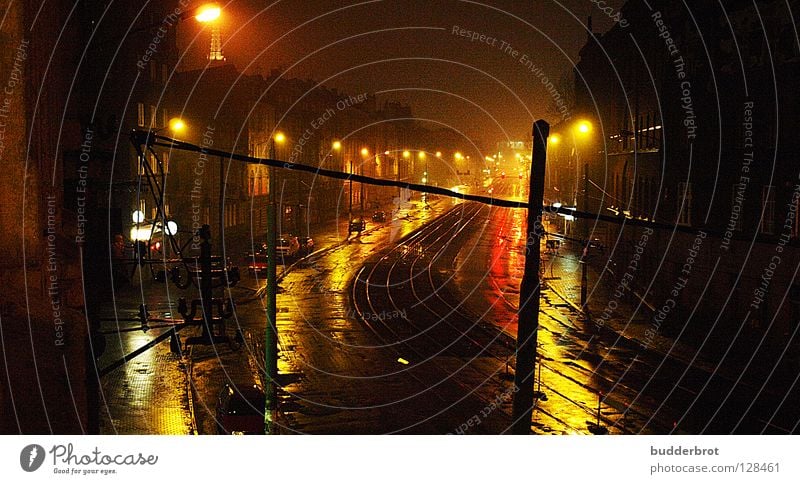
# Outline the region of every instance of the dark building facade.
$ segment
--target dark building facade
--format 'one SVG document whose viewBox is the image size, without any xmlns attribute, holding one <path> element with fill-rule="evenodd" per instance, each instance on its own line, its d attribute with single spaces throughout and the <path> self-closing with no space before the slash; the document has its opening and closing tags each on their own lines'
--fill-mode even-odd
<svg viewBox="0 0 800 484">
<path fill-rule="evenodd" d="M 792 340 L 792 358 L 797 359 L 800 306 L 800 288 L 794 276 L 800 260 L 798 234 L 800 186 L 797 142 L 798 94 L 792 87 L 800 66 L 800 52 L 792 29 L 793 19 L 784 2 L 725 2 L 725 11 L 718 5 L 689 5 L 669 1 L 628 2 L 621 11 L 627 25 L 618 24 L 604 35 L 590 35 L 575 69 L 576 112 L 594 126 L 589 137 L 576 133 L 574 124 L 563 123 L 553 128 L 565 142 L 551 148 L 551 158 L 570 167 L 562 185 L 576 191 L 578 208 L 620 218 L 617 224 L 589 220 L 588 236 L 601 242 L 606 252 L 594 260 L 608 262 L 603 277 L 615 284 L 634 258 L 644 229 L 624 224 L 632 219 L 663 223 L 666 227 L 647 238 L 641 262 L 637 265 L 633 287 L 653 313 L 653 331 L 681 337 L 708 350 L 731 348 L 751 352 L 753 348 L 783 347 Z M 588 165 L 587 192 L 583 186 L 583 165 Z M 758 357 L 775 358 L 782 356 L 764 351 Z"/>
</svg>

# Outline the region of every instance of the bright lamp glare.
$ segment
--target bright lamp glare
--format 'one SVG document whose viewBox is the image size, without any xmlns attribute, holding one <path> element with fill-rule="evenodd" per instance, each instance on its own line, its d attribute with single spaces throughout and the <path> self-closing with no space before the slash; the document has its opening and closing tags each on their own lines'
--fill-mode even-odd
<svg viewBox="0 0 800 484">
<path fill-rule="evenodd" d="M 219 18 L 221 14 L 221 10 L 219 6 L 211 4 L 209 5 L 205 5 L 199 8 L 195 17 L 197 21 L 202 22 L 211 22 Z"/>
<path fill-rule="evenodd" d="M 172 118 L 169 122 L 169 126 L 170 130 L 177 133 L 182 132 L 185 130 L 186 126 L 185 122 L 181 119 L 177 118 Z"/>
<path fill-rule="evenodd" d="M 167 230 L 166 230 L 168 234 L 173 236 L 177 234 L 178 230 L 178 226 L 176 222 L 171 220 L 167 222 L 166 226 Z"/>
<path fill-rule="evenodd" d="M 133 227 L 130 232 L 130 239 L 135 242 L 140 241 L 145 241 L 149 240 L 151 233 L 151 229 L 147 228 Z"/>
<path fill-rule="evenodd" d="M 137 210 L 132 213 L 132 219 L 134 223 L 140 223 L 144 221 L 144 215 L 142 211 Z"/>
<path fill-rule="evenodd" d="M 581 121 L 577 126 L 578 131 L 581 133 L 585 134 L 590 132 L 591 130 L 591 124 L 587 121 Z"/>
</svg>

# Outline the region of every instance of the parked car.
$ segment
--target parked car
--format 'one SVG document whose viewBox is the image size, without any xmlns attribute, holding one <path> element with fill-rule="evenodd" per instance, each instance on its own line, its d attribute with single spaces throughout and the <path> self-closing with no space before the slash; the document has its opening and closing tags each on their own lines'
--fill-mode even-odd
<svg viewBox="0 0 800 484">
<path fill-rule="evenodd" d="M 310 254 L 314 251 L 315 247 L 314 241 L 311 237 L 303 236 L 299 236 L 298 239 L 299 245 L 299 249 L 298 256 L 305 256 Z"/>
<path fill-rule="evenodd" d="M 248 273 L 253 274 L 259 273 L 267 271 L 267 247 L 266 242 L 262 244 L 259 244 L 254 247 L 254 251 L 247 253 L 246 258 Z"/>
<path fill-rule="evenodd" d="M 386 212 L 384 211 L 375 211 L 372 216 L 373 221 L 378 223 L 382 223 L 386 221 Z"/>
<path fill-rule="evenodd" d="M 300 250 L 300 244 L 298 238 L 289 234 L 284 234 L 277 238 L 276 245 L 276 255 L 280 261 L 282 259 L 292 258 L 296 256 Z"/>
<path fill-rule="evenodd" d="M 354 232 L 359 233 L 365 230 L 366 226 L 366 221 L 361 217 L 357 217 L 359 218 L 354 218 L 350 220 L 349 224 L 349 228 L 348 230 L 349 234 Z"/>
<path fill-rule="evenodd" d="M 217 430 L 219 434 L 235 435 L 250 434 L 264 434 L 264 424 L 265 396 L 263 391 L 255 386 L 226 383 L 223 387 L 217 399 L 216 412 Z"/>
</svg>

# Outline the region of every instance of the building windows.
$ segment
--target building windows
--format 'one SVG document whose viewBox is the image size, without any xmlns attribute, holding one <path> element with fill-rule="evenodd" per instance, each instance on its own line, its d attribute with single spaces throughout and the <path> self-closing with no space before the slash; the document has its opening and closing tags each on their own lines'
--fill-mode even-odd
<svg viewBox="0 0 800 484">
<path fill-rule="evenodd" d="M 692 221 L 692 182 L 680 182 L 678 186 L 678 191 L 677 195 L 679 215 L 678 220 L 678 225 L 691 225 Z"/>
<path fill-rule="evenodd" d="M 774 234 L 774 222 L 775 200 L 775 187 L 771 185 L 762 185 L 762 217 L 760 227 L 761 234 Z"/>
<path fill-rule="evenodd" d="M 145 107 L 143 103 L 139 102 L 138 104 L 137 102 L 137 124 L 140 128 L 145 126 Z"/>
<path fill-rule="evenodd" d="M 158 127 L 157 120 L 158 122 L 157 115 L 157 110 L 156 106 L 152 105 L 150 105 L 150 128 L 156 128 Z"/>
<path fill-rule="evenodd" d="M 169 123 L 168 113 L 166 109 L 162 109 L 162 127 L 167 127 Z"/>
<path fill-rule="evenodd" d="M 168 152 L 162 152 L 162 162 L 163 174 L 165 175 L 169 173 L 169 157 L 170 153 Z"/>
<path fill-rule="evenodd" d="M 168 67 L 166 64 L 162 64 L 161 67 L 161 71 L 162 83 L 165 84 L 167 83 L 168 75 Z"/>
</svg>

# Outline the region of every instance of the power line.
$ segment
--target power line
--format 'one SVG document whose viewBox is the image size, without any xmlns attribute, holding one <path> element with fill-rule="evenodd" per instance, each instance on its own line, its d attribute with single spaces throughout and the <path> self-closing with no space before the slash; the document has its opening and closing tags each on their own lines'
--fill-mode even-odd
<svg viewBox="0 0 800 484">
<path fill-rule="evenodd" d="M 147 131 L 132 130 L 131 141 L 136 146 L 157 146 L 227 158 L 233 160 L 293 171 L 310 173 L 318 176 L 379 186 L 403 188 L 414 191 L 438 195 L 500 207 L 518 209 L 530 209 L 529 204 L 525 202 L 463 193 L 440 187 L 372 177 L 322 168 L 314 166 L 267 158 L 259 158 L 200 146 Z M 600 214 L 547 205 L 542 208 L 547 213 L 564 215 L 616 224 L 696 234 L 698 229 L 694 227 L 623 217 Z M 721 235 L 721 233 L 705 230 L 710 235 Z"/>
</svg>

